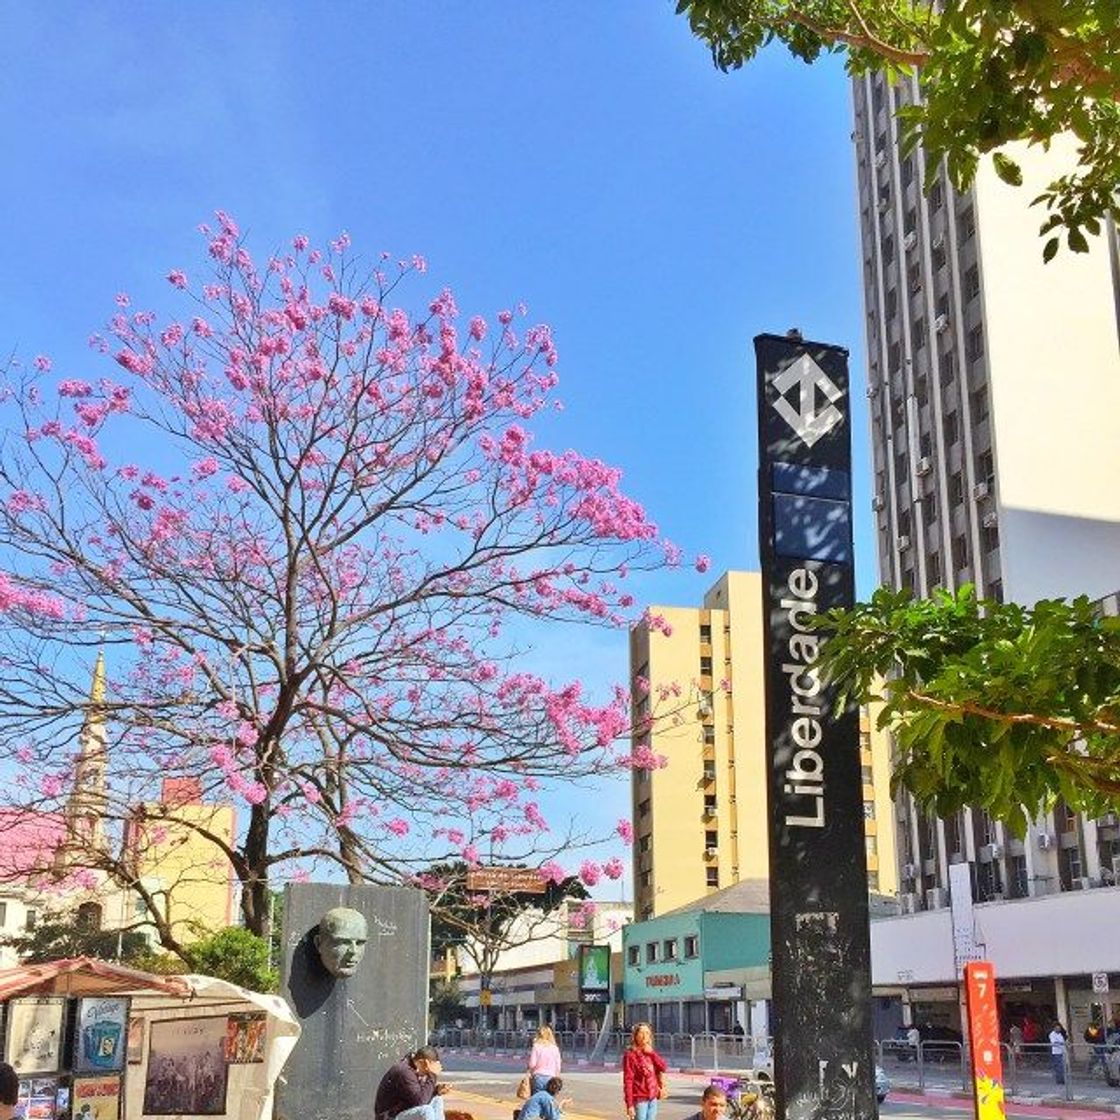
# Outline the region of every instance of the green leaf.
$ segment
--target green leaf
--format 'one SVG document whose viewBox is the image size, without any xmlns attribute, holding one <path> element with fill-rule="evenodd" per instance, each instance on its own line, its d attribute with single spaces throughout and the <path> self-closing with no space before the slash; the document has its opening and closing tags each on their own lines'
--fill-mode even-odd
<svg viewBox="0 0 1120 1120">
<path fill-rule="evenodd" d="M 1022 185 L 1022 170 L 1016 162 L 1001 152 L 995 152 L 993 158 L 994 168 L 1000 179 L 1009 184 L 1016 187 Z"/>
<path fill-rule="evenodd" d="M 1046 242 L 1043 251 L 1043 262 L 1048 262 L 1053 259 L 1057 252 L 1059 247 L 1059 238 L 1053 237 Z"/>
</svg>

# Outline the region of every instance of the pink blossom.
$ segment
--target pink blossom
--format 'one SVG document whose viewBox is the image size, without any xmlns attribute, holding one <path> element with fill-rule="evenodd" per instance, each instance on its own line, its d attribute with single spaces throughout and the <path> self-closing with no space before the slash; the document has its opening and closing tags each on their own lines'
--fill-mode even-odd
<svg viewBox="0 0 1120 1120">
<path fill-rule="evenodd" d="M 178 289 L 185 289 L 187 286 L 187 277 L 183 271 L 176 269 L 170 272 L 167 276 L 168 282 Z"/>
<path fill-rule="evenodd" d="M 53 364 L 51 359 L 45 355 L 37 355 L 34 360 L 34 368 L 40 372 L 49 372 Z"/>
<path fill-rule="evenodd" d="M 699 554 L 695 560 L 695 568 L 697 572 L 704 573 L 708 571 L 711 562 L 709 557 L 704 554 Z"/>
<path fill-rule="evenodd" d="M 91 395 L 93 391 L 92 386 L 87 382 L 74 379 L 67 379 L 60 382 L 58 386 L 58 392 L 60 396 L 76 398 L 87 397 Z"/>
<path fill-rule="evenodd" d="M 544 881 L 559 885 L 563 884 L 568 877 L 564 869 L 556 861 L 548 861 L 540 867 L 539 872 L 541 877 Z"/>
<path fill-rule="evenodd" d="M 305 235 L 301 234 L 294 237 L 292 242 L 293 249 L 297 252 L 303 252 L 308 248 L 309 242 L 309 238 Z"/>
<path fill-rule="evenodd" d="M 386 822 L 386 829 L 398 837 L 403 837 L 409 833 L 410 829 L 408 822 L 398 817 L 396 817 Z"/>
<path fill-rule="evenodd" d="M 580 864 L 579 877 L 586 886 L 593 887 L 599 882 L 602 875 L 602 870 L 599 864 L 591 860 L 585 860 Z"/>
<path fill-rule="evenodd" d="M 209 477 L 216 473 L 219 469 L 219 465 L 216 459 L 212 456 L 203 459 L 194 464 L 192 468 L 192 473 L 196 478 L 201 479 Z"/>
<path fill-rule="evenodd" d="M 603 874 L 609 879 L 614 880 L 620 879 L 624 873 L 624 865 L 622 860 L 618 857 L 613 857 L 602 865 Z"/>
<path fill-rule="evenodd" d="M 633 839 L 633 827 L 631 821 L 626 818 L 620 818 L 617 823 L 616 830 L 621 839 L 628 844 L 632 843 Z"/>
</svg>

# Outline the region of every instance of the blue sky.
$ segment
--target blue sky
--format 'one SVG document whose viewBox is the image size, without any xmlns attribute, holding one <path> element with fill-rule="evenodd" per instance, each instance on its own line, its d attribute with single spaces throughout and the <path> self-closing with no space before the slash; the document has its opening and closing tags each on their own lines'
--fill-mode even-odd
<svg viewBox="0 0 1120 1120">
<path fill-rule="evenodd" d="M 427 256 L 432 290 L 450 283 L 463 313 L 490 313 L 521 299 L 556 331 L 565 411 L 541 441 L 597 455 L 623 468 L 628 489 L 688 553 L 709 553 L 713 571 L 665 573 L 640 585 L 647 601 L 694 603 L 722 569 L 757 566 L 752 336 L 797 325 L 809 336 L 850 346 L 856 380 L 857 550 L 862 593 L 873 587 L 855 193 L 849 92 L 839 63 L 808 68 L 773 50 L 740 74 L 720 75 L 668 0 L 590 4 L 403 2 L 373 4 L 3 5 L 0 9 L 0 75 L 5 170 L 0 185 L 5 232 L 0 264 L 0 353 L 50 353 L 60 374 L 97 372 L 84 340 L 112 314 L 114 293 L 129 290 L 143 306 L 163 297 L 167 270 L 197 263 L 202 245 L 194 228 L 218 207 L 231 211 L 262 254 L 301 230 L 321 239 L 347 229 L 358 251 Z M 581 639 L 589 678 L 625 676 L 625 642 L 590 633 Z M 600 800 L 604 820 L 627 810 L 622 785 Z"/>
</svg>

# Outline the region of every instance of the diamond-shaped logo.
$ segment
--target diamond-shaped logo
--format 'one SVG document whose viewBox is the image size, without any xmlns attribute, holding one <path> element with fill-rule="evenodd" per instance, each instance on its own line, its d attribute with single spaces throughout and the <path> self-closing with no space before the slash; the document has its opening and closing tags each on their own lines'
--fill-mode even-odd
<svg viewBox="0 0 1120 1120">
<path fill-rule="evenodd" d="M 843 393 L 808 353 L 804 353 L 773 380 L 779 395 L 773 406 L 809 448 L 844 419 L 834 404 L 843 397 Z M 786 395 L 795 386 L 798 390 L 797 407 L 791 404 Z M 823 395 L 826 402 L 821 410 L 817 409 L 817 390 Z"/>
</svg>

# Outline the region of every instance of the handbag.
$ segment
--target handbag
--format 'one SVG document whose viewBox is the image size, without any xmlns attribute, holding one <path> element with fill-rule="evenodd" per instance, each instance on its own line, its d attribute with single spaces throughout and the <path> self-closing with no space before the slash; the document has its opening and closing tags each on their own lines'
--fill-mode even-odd
<svg viewBox="0 0 1120 1120">
<path fill-rule="evenodd" d="M 527 1072 L 519 1081 L 516 1092 L 517 1099 L 522 1100 L 527 1100 L 531 1094 L 531 1086 L 530 1077 Z"/>
</svg>

